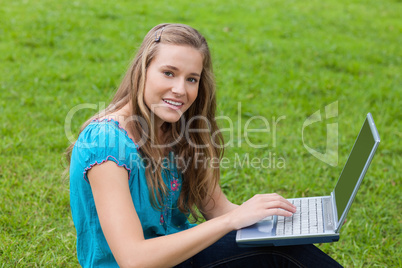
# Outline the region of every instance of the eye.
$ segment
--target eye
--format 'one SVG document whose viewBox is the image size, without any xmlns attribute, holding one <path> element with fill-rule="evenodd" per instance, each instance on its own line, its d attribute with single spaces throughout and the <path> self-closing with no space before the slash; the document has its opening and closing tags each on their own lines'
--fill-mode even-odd
<svg viewBox="0 0 402 268">
<path fill-rule="evenodd" d="M 164 71 L 166 72 L 163 72 L 165 76 L 172 77 L 173 77 L 173 73 L 169 71 Z"/>
<path fill-rule="evenodd" d="M 199 81 L 197 79 L 193 78 L 188 78 L 187 80 L 192 83 L 196 83 Z"/>
</svg>

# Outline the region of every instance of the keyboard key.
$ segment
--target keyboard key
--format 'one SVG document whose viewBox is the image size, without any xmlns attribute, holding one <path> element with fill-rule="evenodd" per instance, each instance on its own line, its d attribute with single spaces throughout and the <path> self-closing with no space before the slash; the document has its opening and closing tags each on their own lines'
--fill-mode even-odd
<svg viewBox="0 0 402 268">
<path fill-rule="evenodd" d="M 277 227 L 276 234 L 278 236 L 282 236 L 284 234 L 283 229 L 284 228 L 280 228 L 278 229 Z"/>
<path fill-rule="evenodd" d="M 300 234 L 321 233 L 323 232 L 322 200 L 321 198 L 312 198 L 310 199 L 300 199 L 290 200 L 290 202 L 296 206 L 297 210 L 292 217 L 288 217 L 278 216 L 277 229 L 277 235 L 289 235 L 293 234 L 296 235 Z"/>
</svg>

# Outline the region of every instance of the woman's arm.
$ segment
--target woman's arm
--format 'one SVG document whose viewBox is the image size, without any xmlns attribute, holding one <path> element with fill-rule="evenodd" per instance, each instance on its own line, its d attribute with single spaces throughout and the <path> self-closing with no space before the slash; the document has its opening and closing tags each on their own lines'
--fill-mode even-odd
<svg viewBox="0 0 402 268">
<path fill-rule="evenodd" d="M 241 211 L 246 207 L 252 211 L 254 210 L 258 211 L 257 207 L 259 206 L 260 200 L 268 198 L 272 200 L 271 202 L 275 200 L 282 200 L 278 202 L 283 202 L 282 197 L 274 193 L 272 194 L 264 194 L 262 195 L 258 194 L 243 204 L 241 209 L 239 205 L 234 204 L 227 199 L 225 195 L 222 191 L 219 185 L 215 189 L 214 193 L 208 198 L 203 202 L 203 207 L 201 210 L 205 219 L 208 220 L 218 217 L 230 212 L 235 215 L 235 218 L 242 218 L 242 215 L 238 213 L 239 209 Z M 264 218 L 263 216 L 254 222 L 250 223 L 250 225 Z M 277 213 L 282 211 L 275 211 L 278 212 L 270 215 L 282 215 Z M 275 203 L 272 202 L 273 208 L 275 208 Z M 277 203 L 278 207 L 279 209 L 279 203 Z M 237 229 L 245 227 L 243 226 Z"/>
<path fill-rule="evenodd" d="M 206 198 L 203 203 L 203 207 L 200 209 L 203 213 L 204 219 L 209 220 L 225 214 L 238 207 L 239 206 L 230 202 L 222 191 L 219 185 L 217 185 L 212 195 Z"/>
<path fill-rule="evenodd" d="M 293 206 L 283 198 L 277 195 L 261 195 L 251 199 L 240 206 L 195 227 L 178 233 L 145 240 L 140 222 L 134 207 L 129 190 L 127 172 L 124 168 L 118 166 L 113 162 L 109 161 L 100 165 L 95 166 L 87 173 L 91 185 L 97 211 L 103 232 L 115 258 L 120 267 L 169 267 L 179 264 L 212 244 L 230 231 L 250 225 L 263 218 L 274 214 L 286 216 L 290 216 L 295 210 Z"/>
</svg>

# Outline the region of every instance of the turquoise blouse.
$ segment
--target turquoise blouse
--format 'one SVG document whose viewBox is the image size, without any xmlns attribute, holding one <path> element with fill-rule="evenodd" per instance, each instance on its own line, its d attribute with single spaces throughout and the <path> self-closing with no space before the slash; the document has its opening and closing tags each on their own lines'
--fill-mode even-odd
<svg viewBox="0 0 402 268">
<path fill-rule="evenodd" d="M 159 210 L 152 207 L 145 175 L 145 168 L 148 163 L 140 156 L 137 145 L 130 139 L 125 130 L 121 128 L 118 122 L 113 120 L 94 120 L 80 134 L 72 152 L 70 168 L 70 204 L 74 223 L 77 233 L 77 253 L 80 264 L 84 267 L 118 267 L 101 229 L 89 181 L 86 173 L 95 165 L 101 164 L 107 161 L 112 161 L 127 170 L 129 187 L 135 208 L 142 225 L 143 232 L 146 239 L 175 233 L 192 227 L 187 218 L 177 207 L 177 201 L 181 191 L 182 177 L 174 164 L 174 153 L 169 154 L 169 159 L 165 159 L 164 164 L 166 172 L 162 172 L 163 179 L 168 187 L 168 194 L 164 197 L 163 209 Z"/>
</svg>

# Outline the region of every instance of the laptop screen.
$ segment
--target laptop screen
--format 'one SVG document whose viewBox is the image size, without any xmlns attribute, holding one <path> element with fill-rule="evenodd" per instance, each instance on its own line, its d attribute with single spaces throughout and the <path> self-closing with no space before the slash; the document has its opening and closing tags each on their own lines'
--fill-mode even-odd
<svg viewBox="0 0 402 268">
<path fill-rule="evenodd" d="M 342 220 L 343 223 L 345 217 L 344 212 L 348 213 L 348 203 L 352 202 L 357 191 L 374 154 L 379 142 L 379 136 L 371 116 L 371 114 L 368 114 L 366 119 L 349 156 L 334 190 L 336 204 L 338 217 L 338 221 Z"/>
</svg>

